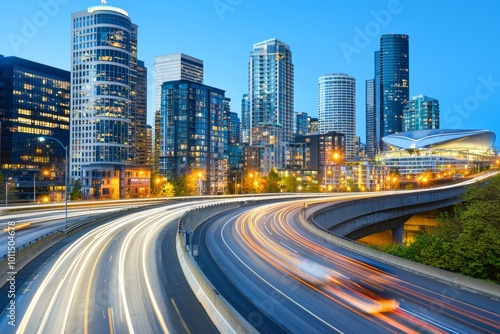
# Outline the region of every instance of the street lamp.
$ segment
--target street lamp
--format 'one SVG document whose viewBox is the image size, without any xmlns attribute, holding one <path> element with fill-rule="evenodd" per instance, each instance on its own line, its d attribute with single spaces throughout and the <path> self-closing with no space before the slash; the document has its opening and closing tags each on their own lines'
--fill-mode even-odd
<svg viewBox="0 0 500 334">
<path fill-rule="evenodd" d="M 8 177 L 5 182 L 5 206 L 8 206 L 8 188 L 10 185 L 10 181 L 12 181 L 12 177 Z"/>
<path fill-rule="evenodd" d="M 39 142 L 43 142 L 47 139 L 53 140 L 54 141 L 60 144 L 61 146 L 65 151 L 65 230 L 67 229 L 68 225 L 68 193 L 67 195 L 68 189 L 68 176 L 69 172 L 68 163 L 68 147 L 63 145 L 61 141 L 53 137 L 38 137 Z"/>
<path fill-rule="evenodd" d="M 35 172 L 33 182 L 34 187 L 33 189 L 34 199 L 33 203 L 36 203 L 36 178 L 37 174 Z"/>
</svg>

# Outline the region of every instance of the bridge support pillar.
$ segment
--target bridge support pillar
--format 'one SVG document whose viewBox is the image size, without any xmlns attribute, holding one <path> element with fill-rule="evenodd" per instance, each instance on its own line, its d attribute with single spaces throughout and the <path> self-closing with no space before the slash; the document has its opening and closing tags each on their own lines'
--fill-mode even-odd
<svg viewBox="0 0 500 334">
<path fill-rule="evenodd" d="M 393 241 L 397 243 L 398 244 L 402 244 L 403 240 L 404 230 L 404 225 L 400 225 L 402 226 L 398 226 L 391 229 L 392 231 Z"/>
</svg>

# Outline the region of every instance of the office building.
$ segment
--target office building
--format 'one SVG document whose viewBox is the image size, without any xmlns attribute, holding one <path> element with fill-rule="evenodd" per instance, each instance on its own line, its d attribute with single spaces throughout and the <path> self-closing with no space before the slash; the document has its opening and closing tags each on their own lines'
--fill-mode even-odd
<svg viewBox="0 0 500 334">
<path fill-rule="evenodd" d="M 344 153 L 346 158 L 351 158 L 357 156 L 355 139 L 356 133 L 356 104 L 355 100 L 356 94 L 356 85 L 355 78 L 343 73 L 326 74 L 320 77 L 318 85 L 318 99 L 319 103 L 318 108 L 319 132 L 324 133 L 332 131 L 345 134 L 345 151 Z"/>
<path fill-rule="evenodd" d="M 119 8 L 102 4 L 72 14 L 71 91 L 70 177 L 72 181 L 81 180 L 83 198 L 113 198 L 144 197 L 149 194 L 149 184 L 150 170 L 141 166 L 136 167 L 133 163 L 136 158 L 132 143 L 137 138 L 131 137 L 131 133 L 146 133 L 137 109 L 137 90 L 144 90 L 138 87 L 138 82 L 143 74 L 138 74 L 137 49 L 138 45 L 137 26 L 133 24 L 127 12 Z"/>
<path fill-rule="evenodd" d="M 144 65 L 144 61 L 138 60 L 137 63 L 137 67 L 136 76 L 132 85 L 131 94 L 131 106 L 129 131 L 130 143 L 130 154 L 129 163 L 140 166 L 152 166 L 147 163 L 147 69 Z"/>
<path fill-rule="evenodd" d="M 308 121 L 309 117 L 307 113 L 303 112 L 295 112 L 294 115 L 294 135 L 306 135 L 308 132 Z"/>
<path fill-rule="evenodd" d="M 409 98 L 410 73 L 409 70 L 409 36 L 401 34 L 388 34 L 382 36 L 380 40 L 380 96 L 382 123 L 381 129 L 382 133 L 381 137 L 397 133 L 402 132 L 402 125 L 403 109 Z"/>
<path fill-rule="evenodd" d="M 307 134 L 311 134 L 315 133 L 319 131 L 319 121 L 317 117 L 308 117 L 308 123 L 307 128 L 308 126 Z"/>
<path fill-rule="evenodd" d="M 437 99 L 423 95 L 419 95 L 411 98 L 405 106 L 403 110 L 403 130 L 404 132 L 416 130 L 439 129 L 439 121 L 440 117 L 439 108 L 439 103 Z"/>
<path fill-rule="evenodd" d="M 249 95 L 247 94 L 243 94 L 242 102 L 241 107 L 241 123 L 242 141 L 245 145 L 250 143 L 251 132 L 250 121 L 250 110 Z"/>
<path fill-rule="evenodd" d="M 161 109 L 161 87 L 164 82 L 172 81 L 185 80 L 196 83 L 203 84 L 204 76 L 203 61 L 194 57 L 181 53 L 174 54 L 170 54 L 155 57 L 153 65 L 153 105 L 155 113 Z"/>
<path fill-rule="evenodd" d="M 6 178 L 12 178 L 12 183 L 17 188 L 8 192 L 15 192 L 18 199 L 24 201 L 34 201 L 33 196 L 51 195 L 55 199 L 63 199 L 65 170 L 66 165 L 64 148 L 54 140 L 47 140 L 41 144 L 37 137 L 46 136 L 58 139 L 65 148 L 69 143 L 70 72 L 17 57 L 5 57 L 0 54 L 0 124 L 1 128 L 0 157 L 0 168 Z M 39 191 L 34 191 L 35 186 Z"/>
<path fill-rule="evenodd" d="M 227 105 L 223 90 L 184 80 L 165 82 L 162 86 L 162 92 L 160 126 L 161 131 L 160 142 L 160 174 L 177 177 L 196 171 L 204 174 L 199 190 L 199 194 L 215 194 L 224 193 L 227 182 L 227 167 L 228 137 L 227 120 L 224 116 Z"/>
<path fill-rule="evenodd" d="M 164 130 L 160 129 L 161 105 L 161 88 L 163 83 L 172 81 L 185 80 L 196 83 L 203 84 L 204 76 L 203 61 L 194 57 L 181 53 L 177 53 L 157 56 L 156 56 L 153 63 L 153 106 L 155 118 L 154 129 L 154 143 L 153 170 L 159 172 L 160 141 Z"/>
<path fill-rule="evenodd" d="M 375 79 L 369 79 L 365 81 L 365 109 L 366 115 L 365 119 L 366 135 L 366 157 L 374 157 L 377 152 L 377 148 L 376 131 L 375 129 L 376 125 L 376 112 L 375 108 L 376 104 L 375 95 Z"/>
<path fill-rule="evenodd" d="M 280 152 L 280 156 L 270 159 L 277 164 L 271 167 L 280 169 L 285 167 L 285 159 L 286 145 L 294 141 L 293 130 L 294 94 L 294 69 L 292 61 L 292 53 L 288 45 L 274 38 L 258 43 L 254 44 L 249 61 L 249 94 L 250 128 L 252 132 L 261 125 L 269 126 L 273 124 L 276 127 L 281 127 L 282 135 L 278 137 L 283 141 L 274 144 L 281 147 Z M 251 135 L 250 140 L 250 145 L 254 145 L 253 140 Z"/>
</svg>

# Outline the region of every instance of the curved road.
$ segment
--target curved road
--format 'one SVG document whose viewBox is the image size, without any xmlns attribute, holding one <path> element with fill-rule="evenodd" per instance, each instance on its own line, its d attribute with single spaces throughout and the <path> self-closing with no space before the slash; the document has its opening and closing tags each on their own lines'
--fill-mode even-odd
<svg viewBox="0 0 500 334">
<path fill-rule="evenodd" d="M 197 332 L 216 333 L 215 328 L 183 279 L 181 270 L 173 268 L 179 265 L 176 261 L 174 237 L 177 232 L 177 221 L 185 211 L 198 205 L 194 203 L 182 203 L 134 213 L 99 226 L 84 234 L 49 259 L 20 290 L 16 299 L 16 328 L 8 326 L 5 312 L 0 320 L 0 333 L 35 333 L 126 333 Z M 186 319 L 186 308 L 191 312 Z"/>
<path fill-rule="evenodd" d="M 205 235 L 200 239 L 208 245 L 200 245 L 200 249 L 210 248 L 210 254 L 200 251 L 199 262 L 207 262 L 206 256 L 212 255 L 233 285 L 250 301 L 257 306 L 260 314 L 242 312 L 243 316 L 253 324 L 270 319 L 285 331 L 299 333 L 356 333 L 360 332 L 383 333 L 391 332 L 422 333 L 498 333 L 500 329 L 500 319 L 497 301 L 395 268 L 387 272 L 387 265 L 345 250 L 315 236 L 300 225 L 298 215 L 305 201 L 271 204 L 251 209 L 242 208 L 222 214 L 207 227 Z M 213 282 L 220 293 L 225 296 L 227 283 L 209 269 L 207 275 L 212 275 Z"/>
</svg>

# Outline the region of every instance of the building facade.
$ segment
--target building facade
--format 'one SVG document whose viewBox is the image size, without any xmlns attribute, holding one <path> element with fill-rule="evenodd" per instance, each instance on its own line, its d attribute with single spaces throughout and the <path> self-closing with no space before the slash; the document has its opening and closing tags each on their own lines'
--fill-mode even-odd
<svg viewBox="0 0 500 334">
<path fill-rule="evenodd" d="M 6 179 L 11 178 L 16 188 L 8 192 L 15 192 L 17 199 L 24 201 L 38 200 L 42 195 L 49 195 L 55 199 L 63 199 L 64 183 L 66 172 L 65 148 L 69 142 L 70 72 L 16 57 L 5 57 L 0 54 L 0 124 L 1 128 L 0 141 L 0 167 Z M 63 147 L 53 140 L 47 140 L 42 143 L 37 138 L 45 136 L 54 138 L 60 141 Z"/>
<path fill-rule="evenodd" d="M 280 169 L 285 167 L 285 159 L 286 145 L 294 141 L 293 130 L 294 94 L 294 69 L 292 61 L 292 53 L 288 45 L 274 38 L 258 43 L 254 44 L 250 57 L 249 64 L 249 94 L 250 128 L 252 132 L 262 124 L 274 124 L 282 128 L 282 142 L 276 144 L 282 146 L 281 152 L 281 156 L 276 157 L 276 165 L 271 167 Z M 251 136 L 250 138 L 250 145 L 254 145 Z"/>
<path fill-rule="evenodd" d="M 324 133 L 332 131 L 345 134 L 345 151 L 344 153 L 346 158 L 351 158 L 357 156 L 355 139 L 356 133 L 356 92 L 355 94 L 356 87 L 355 78 L 341 73 L 337 73 L 325 75 L 319 78 L 318 89 L 318 99 L 319 103 L 318 108 L 319 132 Z"/>
<path fill-rule="evenodd" d="M 297 112 L 293 114 L 295 115 L 294 122 L 294 135 L 306 135 L 308 132 L 308 123 L 309 117 L 307 113 L 303 112 Z"/>
<path fill-rule="evenodd" d="M 136 76 L 132 85 L 131 94 L 131 106 L 129 131 L 130 145 L 130 154 L 129 161 L 131 164 L 143 166 L 146 165 L 151 166 L 147 161 L 147 80 L 147 69 L 144 65 L 143 61 L 137 59 Z"/>
<path fill-rule="evenodd" d="M 250 110 L 249 95 L 247 94 L 243 94 L 241 106 L 241 125 L 242 141 L 245 145 L 250 143 L 251 132 L 250 121 Z"/>
<path fill-rule="evenodd" d="M 382 133 L 381 137 L 397 133 L 402 132 L 402 125 L 403 109 L 409 98 L 410 75 L 409 66 L 409 36 L 401 34 L 388 34 L 381 36 L 380 43 L 380 97 L 382 122 Z"/>
<path fill-rule="evenodd" d="M 138 70 L 137 51 L 138 44 L 137 26 L 133 24 L 127 12 L 117 7 L 102 5 L 93 7 L 72 14 L 71 92 L 70 177 L 72 181 L 81 180 L 83 197 L 97 196 L 96 186 L 103 183 L 94 175 L 108 175 L 108 171 L 117 179 L 111 183 L 117 187 L 113 191 L 113 198 L 123 198 L 127 196 L 124 171 L 131 166 L 131 161 L 137 158 L 131 155 L 134 151 L 131 142 L 137 139 L 131 137 L 131 133 L 137 133 L 139 124 L 144 128 L 138 131 L 145 134 L 145 126 L 138 115 L 137 108 Z M 107 166 L 104 171 L 99 171 Z"/>
<path fill-rule="evenodd" d="M 416 130 L 439 129 L 440 120 L 439 103 L 437 99 L 423 95 L 419 95 L 411 98 L 405 106 L 403 110 L 403 130 L 404 132 Z"/>
<path fill-rule="evenodd" d="M 164 130 L 160 129 L 162 86 L 164 82 L 183 80 L 187 80 L 196 83 L 203 84 L 204 76 L 204 72 L 203 61 L 197 58 L 181 53 L 163 55 L 155 57 L 153 64 L 153 105 L 155 118 L 154 129 L 154 138 L 153 171 L 159 172 L 160 143 Z"/>
<path fill-rule="evenodd" d="M 223 90 L 184 80 L 165 82 L 162 86 L 162 95 L 160 127 L 162 131 L 160 138 L 160 173 L 177 177 L 196 170 L 204 172 L 200 193 L 205 194 L 216 194 L 225 192 L 227 180 L 228 137 L 227 120 L 225 116 L 225 99 Z"/>
<path fill-rule="evenodd" d="M 370 79 L 365 81 L 365 109 L 366 115 L 365 119 L 366 135 L 366 156 L 371 158 L 374 157 L 377 151 L 376 128 L 376 112 L 375 108 L 376 104 L 375 95 L 375 79 Z"/>
</svg>

